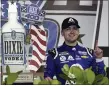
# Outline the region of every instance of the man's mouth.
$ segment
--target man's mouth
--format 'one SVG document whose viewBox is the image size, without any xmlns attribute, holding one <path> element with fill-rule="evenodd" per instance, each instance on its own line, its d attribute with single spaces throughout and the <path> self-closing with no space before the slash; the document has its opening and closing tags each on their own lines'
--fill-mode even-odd
<svg viewBox="0 0 109 86">
<path fill-rule="evenodd" d="M 74 34 L 69 34 L 70 37 L 74 37 L 76 35 Z"/>
</svg>

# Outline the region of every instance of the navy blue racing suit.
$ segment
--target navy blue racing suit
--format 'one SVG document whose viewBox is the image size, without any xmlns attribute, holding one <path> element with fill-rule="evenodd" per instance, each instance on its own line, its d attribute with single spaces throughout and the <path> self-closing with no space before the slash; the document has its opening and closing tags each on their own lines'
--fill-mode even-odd
<svg viewBox="0 0 109 86">
<path fill-rule="evenodd" d="M 84 69 L 86 69 L 92 67 L 92 69 L 95 73 L 96 74 L 101 74 L 105 75 L 105 72 L 104 67 L 105 67 L 104 63 L 102 59 L 96 59 L 96 58 L 93 53 L 93 50 L 85 47 L 81 45 L 77 44 L 78 45 L 71 47 L 73 46 L 69 46 L 64 43 L 63 44 L 63 45 L 57 48 L 55 48 L 53 49 L 48 52 L 48 55 L 45 68 L 44 73 L 44 77 L 46 78 L 47 76 L 53 78 L 54 75 L 56 75 L 57 79 L 63 84 L 65 84 L 66 81 L 59 76 L 59 74 L 62 74 L 61 68 L 62 68 L 64 64 L 68 64 L 69 66 L 69 67 L 73 65 L 73 64 L 77 64 Z M 97 70 L 95 69 L 98 68 Z"/>
</svg>

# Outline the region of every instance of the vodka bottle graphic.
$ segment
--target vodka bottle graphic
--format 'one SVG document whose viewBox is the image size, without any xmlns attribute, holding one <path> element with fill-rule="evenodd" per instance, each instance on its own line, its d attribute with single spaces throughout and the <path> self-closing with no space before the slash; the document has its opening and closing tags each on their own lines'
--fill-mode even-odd
<svg viewBox="0 0 109 86">
<path fill-rule="evenodd" d="M 22 24 L 19 23 L 17 19 L 18 15 L 17 14 L 17 7 L 16 3 L 11 4 L 9 1 L 8 16 L 8 22 L 3 25 L 2 30 L 2 56 L 3 58 L 2 63 L 5 65 L 23 65 L 25 60 L 24 58 L 25 58 L 24 42 L 25 30 Z"/>
</svg>

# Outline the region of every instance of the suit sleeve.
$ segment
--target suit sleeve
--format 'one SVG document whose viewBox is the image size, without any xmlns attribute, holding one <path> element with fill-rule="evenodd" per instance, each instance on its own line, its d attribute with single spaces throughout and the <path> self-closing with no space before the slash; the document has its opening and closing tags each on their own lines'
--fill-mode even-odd
<svg viewBox="0 0 109 86">
<path fill-rule="evenodd" d="M 106 75 L 105 66 L 103 59 L 97 59 L 95 55 L 94 56 L 94 51 L 92 49 L 88 51 L 92 54 L 93 58 L 92 63 L 91 62 L 92 69 L 95 73 L 96 75 L 101 74 L 103 74 L 105 76 Z"/>
<path fill-rule="evenodd" d="M 96 64 L 98 69 L 97 73 L 100 74 L 106 75 L 105 66 L 103 59 L 96 59 Z"/>
<path fill-rule="evenodd" d="M 93 57 L 92 64 L 91 62 L 92 69 L 95 73 L 96 75 L 101 74 L 103 74 L 105 76 L 106 75 L 105 66 L 105 65 L 102 59 L 96 59 L 96 57 Z"/>
<path fill-rule="evenodd" d="M 52 50 L 48 52 L 48 54 L 45 67 L 44 70 L 44 78 L 48 77 L 53 78 L 53 77 L 55 74 L 55 63 L 54 62 L 55 52 Z"/>
</svg>

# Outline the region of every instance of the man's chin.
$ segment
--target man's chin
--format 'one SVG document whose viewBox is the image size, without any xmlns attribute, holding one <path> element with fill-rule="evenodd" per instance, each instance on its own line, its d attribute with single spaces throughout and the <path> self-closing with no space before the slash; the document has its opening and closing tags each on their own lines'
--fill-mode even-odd
<svg viewBox="0 0 109 86">
<path fill-rule="evenodd" d="M 74 43 L 78 41 L 76 40 L 73 40 L 69 41 L 69 43 Z"/>
</svg>

